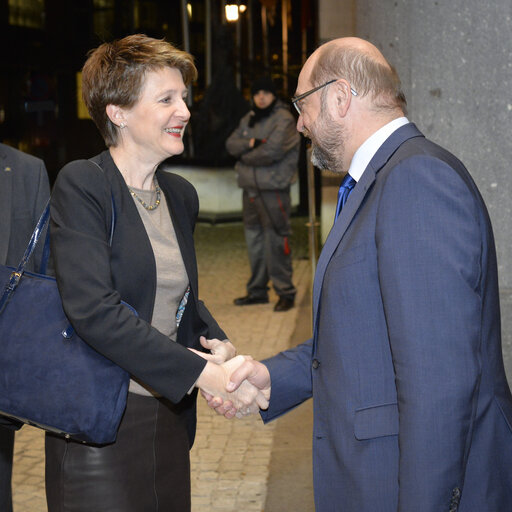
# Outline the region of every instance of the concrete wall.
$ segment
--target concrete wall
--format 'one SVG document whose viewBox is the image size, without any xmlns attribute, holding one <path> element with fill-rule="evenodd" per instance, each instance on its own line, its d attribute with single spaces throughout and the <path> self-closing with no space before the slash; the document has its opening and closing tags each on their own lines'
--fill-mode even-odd
<svg viewBox="0 0 512 512">
<path fill-rule="evenodd" d="M 402 79 L 409 106 L 409 116 L 427 136 L 450 150 L 463 161 L 475 180 L 487 204 L 493 224 L 497 246 L 501 287 L 512 287 L 512 177 L 511 172 L 512 146 L 512 2 L 508 0 L 479 1 L 471 0 L 382 0 L 378 1 L 358 0 L 356 7 L 356 34 L 376 44 L 396 67 Z"/>
<path fill-rule="evenodd" d="M 355 35 L 369 40 L 378 46 L 399 72 L 408 101 L 410 120 L 416 123 L 426 136 L 446 147 L 462 160 L 474 178 L 488 207 L 494 228 L 497 248 L 501 288 L 512 288 L 512 179 L 511 172 L 512 146 L 512 4 L 509 0 L 478 1 L 472 0 L 360 0 L 352 1 L 320 0 L 319 15 L 319 38 L 323 40 L 342 35 L 351 35 L 347 22 L 353 15 Z"/>
</svg>

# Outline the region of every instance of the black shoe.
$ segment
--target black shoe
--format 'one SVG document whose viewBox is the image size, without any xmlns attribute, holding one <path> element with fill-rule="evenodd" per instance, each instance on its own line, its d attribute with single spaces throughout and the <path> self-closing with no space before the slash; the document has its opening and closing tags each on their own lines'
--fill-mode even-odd
<svg viewBox="0 0 512 512">
<path fill-rule="evenodd" d="M 274 308 L 275 313 L 276 312 L 282 312 L 287 311 L 292 308 L 294 307 L 294 299 L 284 298 L 286 297 L 280 297 Z"/>
<path fill-rule="evenodd" d="M 234 304 L 238 306 L 250 305 L 259 304 L 265 304 L 269 302 L 268 298 L 260 297 L 252 297 L 248 295 L 243 297 L 237 298 L 234 300 Z"/>
</svg>

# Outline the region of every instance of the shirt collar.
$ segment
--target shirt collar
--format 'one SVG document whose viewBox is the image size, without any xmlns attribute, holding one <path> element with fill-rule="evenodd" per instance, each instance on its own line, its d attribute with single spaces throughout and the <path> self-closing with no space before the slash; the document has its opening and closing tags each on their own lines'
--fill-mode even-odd
<svg viewBox="0 0 512 512">
<path fill-rule="evenodd" d="M 351 161 L 350 167 L 348 172 L 356 182 L 360 179 L 364 171 L 374 156 L 382 145 L 391 135 L 395 131 L 402 126 L 409 123 L 408 119 L 405 117 L 401 117 L 395 119 L 388 123 L 378 130 L 372 135 L 359 147 Z"/>
</svg>

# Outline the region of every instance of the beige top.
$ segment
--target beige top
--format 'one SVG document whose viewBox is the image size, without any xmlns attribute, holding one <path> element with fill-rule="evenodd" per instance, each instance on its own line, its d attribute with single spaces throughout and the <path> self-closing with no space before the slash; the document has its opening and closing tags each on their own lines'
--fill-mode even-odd
<svg viewBox="0 0 512 512">
<path fill-rule="evenodd" d="M 144 225 L 152 247 L 155 259 L 157 276 L 155 301 L 151 325 L 170 338 L 170 342 L 175 341 L 177 330 L 176 315 L 178 307 L 185 293 L 189 283 L 176 235 L 163 192 L 162 191 L 159 206 L 153 210 L 147 210 L 137 199 L 133 198 Z M 131 378 L 129 391 L 142 395 L 151 396 L 160 396 L 144 384 Z M 156 192 L 137 189 L 131 188 L 148 206 L 156 203 Z"/>
</svg>

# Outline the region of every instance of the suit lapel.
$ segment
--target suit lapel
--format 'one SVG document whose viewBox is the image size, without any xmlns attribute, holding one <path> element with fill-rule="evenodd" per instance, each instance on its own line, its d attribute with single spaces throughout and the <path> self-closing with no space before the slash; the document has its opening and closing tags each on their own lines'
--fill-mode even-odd
<svg viewBox="0 0 512 512">
<path fill-rule="evenodd" d="M 377 174 L 389 160 L 402 143 L 411 138 L 419 136 L 423 136 L 413 123 L 409 123 L 396 130 L 382 145 L 372 159 L 354 188 L 344 206 L 341 214 L 331 230 L 328 236 L 319 258 L 315 275 L 313 291 L 313 304 L 314 334 L 316 339 L 317 322 L 320 305 L 320 299 L 325 273 L 330 260 L 341 241 L 347 229 L 376 178 Z"/>
<path fill-rule="evenodd" d="M 13 177 L 14 168 L 13 170 L 5 152 L 0 149 L 0 203 L 2 206 L 2 218 L 0 222 L 0 263 L 6 263 L 11 232 L 12 216 Z"/>
</svg>

